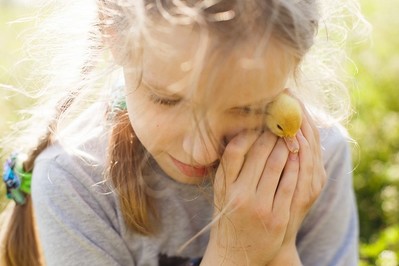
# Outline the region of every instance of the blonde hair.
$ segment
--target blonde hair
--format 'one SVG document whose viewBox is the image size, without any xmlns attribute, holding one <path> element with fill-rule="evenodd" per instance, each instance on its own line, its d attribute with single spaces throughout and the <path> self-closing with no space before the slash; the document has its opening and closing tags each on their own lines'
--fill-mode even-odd
<svg viewBox="0 0 399 266">
<path fill-rule="evenodd" d="M 41 22 L 36 35 L 41 41 L 34 41 L 29 53 L 47 64 L 36 69 L 43 70 L 40 74 L 41 88 L 30 93 L 37 101 L 37 108 L 33 111 L 30 119 L 20 123 L 17 129 L 30 134 L 28 139 L 22 138 L 29 135 L 21 134 L 20 142 L 13 141 L 16 145 L 10 149 L 25 147 L 30 156 L 24 165 L 26 172 L 34 168 L 34 161 L 41 152 L 55 141 L 73 143 L 75 147 L 79 146 L 82 134 L 90 136 L 90 130 L 72 134 L 63 134 L 72 120 L 79 118 L 80 111 L 95 103 L 101 102 L 105 106 L 120 67 L 110 60 L 109 49 L 127 50 L 127 47 L 134 47 L 134 53 L 128 53 L 122 59 L 135 60 L 140 68 L 140 49 L 143 41 L 169 51 L 170 47 L 156 41 L 151 30 L 163 21 L 177 25 L 189 25 L 197 28 L 205 40 L 211 36 L 224 42 L 222 49 L 229 49 L 235 43 L 244 41 L 255 32 L 268 40 L 272 37 L 282 44 L 298 63 L 293 81 L 290 87 L 303 101 L 313 114 L 321 114 L 320 121 L 342 121 L 350 115 L 349 99 L 342 70 L 346 60 L 345 49 L 348 34 L 356 27 L 367 25 L 360 14 L 359 7 L 355 1 L 278 0 L 255 0 L 251 1 L 225 0 L 179 0 L 175 1 L 167 0 L 100 0 L 95 3 L 91 1 L 53 1 L 66 6 L 58 8 Z M 117 112 L 107 121 L 106 107 L 100 118 L 109 126 L 110 134 L 108 149 L 108 162 L 106 175 L 119 197 L 126 224 L 131 230 L 148 236 L 156 232 L 156 209 L 152 200 L 144 191 L 142 177 L 142 162 L 146 157 L 146 152 L 135 135 L 125 110 Z M 17 225 L 26 236 L 34 233 L 33 221 L 25 220 L 28 224 L 12 223 L 7 238 L 7 265 L 41 265 L 37 257 L 39 248 L 25 247 L 33 243 L 19 243 L 14 233 Z M 196 63 L 199 70 L 204 59 L 199 53 Z M 32 143 L 32 136 L 35 131 L 39 137 Z M 50 5 L 44 11 L 53 10 L 54 6 Z M 25 258 L 18 258 L 15 254 L 23 254 Z M 16 249 L 23 249 L 23 253 L 17 253 Z M 32 213 L 26 212 L 31 218 Z M 209 45 L 204 41 L 203 46 Z"/>
</svg>

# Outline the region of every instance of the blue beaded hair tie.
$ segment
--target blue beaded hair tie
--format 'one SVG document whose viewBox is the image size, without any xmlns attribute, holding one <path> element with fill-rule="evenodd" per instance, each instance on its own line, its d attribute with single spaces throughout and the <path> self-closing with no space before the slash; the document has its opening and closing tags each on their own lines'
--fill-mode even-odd
<svg viewBox="0 0 399 266">
<path fill-rule="evenodd" d="M 12 199 L 17 203 L 15 204 L 23 205 L 26 201 L 25 199 L 26 195 L 31 193 L 31 183 L 32 173 L 26 172 L 23 170 L 22 160 L 19 160 L 18 155 L 14 153 L 7 160 L 4 165 L 3 180 L 6 185 L 7 194 L 7 198 Z"/>
</svg>

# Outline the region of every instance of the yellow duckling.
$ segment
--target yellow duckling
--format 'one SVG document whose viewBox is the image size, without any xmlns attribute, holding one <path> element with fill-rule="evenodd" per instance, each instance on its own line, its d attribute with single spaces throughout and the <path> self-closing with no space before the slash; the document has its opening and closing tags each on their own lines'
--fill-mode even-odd
<svg viewBox="0 0 399 266">
<path fill-rule="evenodd" d="M 297 99 L 290 95 L 286 93 L 281 93 L 277 98 L 266 107 L 266 124 L 270 131 L 276 135 L 280 137 L 284 138 L 288 148 L 290 151 L 295 153 L 299 151 L 299 144 L 295 136 L 301 126 L 302 120 L 302 110 L 300 105 Z"/>
</svg>

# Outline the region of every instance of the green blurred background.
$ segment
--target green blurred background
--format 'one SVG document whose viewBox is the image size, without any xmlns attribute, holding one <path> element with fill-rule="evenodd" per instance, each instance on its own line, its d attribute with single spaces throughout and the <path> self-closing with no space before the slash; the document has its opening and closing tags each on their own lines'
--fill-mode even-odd
<svg viewBox="0 0 399 266">
<path fill-rule="evenodd" d="M 394 266 L 399 265 L 399 91 L 397 87 L 399 82 L 399 1 L 385 0 L 376 1 L 368 0 L 361 0 L 362 9 L 366 17 L 373 27 L 373 34 L 370 42 L 350 47 L 351 56 L 357 67 L 351 65 L 347 68 L 355 77 L 355 84 L 350 84 L 354 107 L 356 111 L 350 124 L 349 129 L 353 137 L 357 142 L 353 149 L 354 173 L 354 183 L 358 200 L 361 234 L 360 254 L 361 258 L 360 265 L 373 265 Z M 0 84 L 11 84 L 15 86 L 23 86 L 18 82 L 28 76 L 28 72 L 24 66 L 26 62 L 22 61 L 18 63 L 23 57 L 22 49 L 23 39 L 20 35 L 35 22 L 31 7 L 21 4 L 15 5 L 10 1 L 0 0 Z M 26 106 L 27 99 L 11 93 L 3 86 L 0 90 L 0 137 L 4 136 L 14 121 L 20 119 L 18 111 Z M 0 184 L 0 195 L 4 199 L 4 187 Z M 0 199 L 0 211 L 4 206 L 4 201 Z M 9 23 L 18 19 L 19 23 Z"/>
</svg>

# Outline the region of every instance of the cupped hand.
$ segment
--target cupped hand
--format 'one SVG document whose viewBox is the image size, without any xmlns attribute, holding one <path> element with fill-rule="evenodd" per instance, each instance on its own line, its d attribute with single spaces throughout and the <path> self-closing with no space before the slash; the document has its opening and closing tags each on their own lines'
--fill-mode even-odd
<svg viewBox="0 0 399 266">
<path fill-rule="evenodd" d="M 315 125 L 311 117 L 304 106 L 302 105 L 304 115 L 301 128 L 297 135 L 297 139 L 300 145 L 299 156 L 299 172 L 298 179 L 292 201 L 290 212 L 290 219 L 283 242 L 282 248 L 280 249 L 279 253 L 269 265 L 286 265 L 287 251 L 296 250 L 295 243 L 297 233 L 306 215 L 319 196 L 326 182 L 327 178 L 322 158 L 322 153 L 320 141 L 319 131 Z"/>
<path fill-rule="evenodd" d="M 215 177 L 214 191 L 215 199 L 215 222 L 212 227 L 209 244 L 203 260 L 203 264 L 216 265 L 220 264 L 227 265 L 231 264 L 240 265 L 265 265 L 273 259 L 279 251 L 284 242 L 291 215 L 291 203 L 295 190 L 300 169 L 299 164 L 298 154 L 290 153 L 282 139 L 277 137 L 268 131 L 261 133 L 253 131 L 241 133 L 232 139 L 227 145 Z"/>
<path fill-rule="evenodd" d="M 326 181 L 326 174 L 323 164 L 319 133 L 317 127 L 304 107 L 303 123 L 297 137 L 300 147 L 298 154 L 290 153 L 282 139 L 277 137 L 268 131 L 262 133 L 253 131 L 243 132 L 233 138 L 228 144 L 222 157 L 221 163 L 215 177 L 214 191 L 215 199 L 215 222 L 212 227 L 210 240 L 203 261 L 205 266 L 209 261 L 211 266 L 220 263 L 242 265 L 283 265 L 280 263 L 300 264 L 299 258 L 295 245 L 296 236 L 305 216 L 320 194 Z"/>
</svg>

